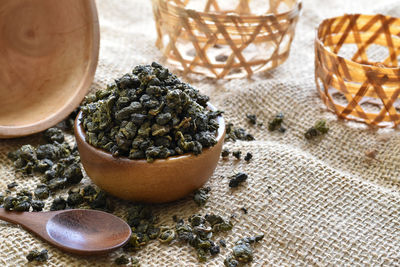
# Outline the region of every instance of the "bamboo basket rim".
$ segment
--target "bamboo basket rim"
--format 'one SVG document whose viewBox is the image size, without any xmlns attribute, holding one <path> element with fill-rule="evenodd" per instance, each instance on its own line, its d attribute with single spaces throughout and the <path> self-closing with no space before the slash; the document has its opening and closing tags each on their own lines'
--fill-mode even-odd
<svg viewBox="0 0 400 267">
<path fill-rule="evenodd" d="M 384 73 L 388 75 L 393 74 L 393 70 L 400 71 L 400 65 L 396 67 L 392 67 L 384 65 L 382 66 L 375 66 L 370 64 L 362 63 L 348 59 L 342 56 L 341 56 L 327 48 L 327 47 L 320 38 L 321 30 L 326 24 L 330 22 L 341 18 L 345 16 L 361 16 L 371 18 L 377 16 L 382 16 L 388 18 L 392 18 L 396 19 L 400 23 L 400 19 L 396 17 L 380 14 L 370 15 L 368 14 L 354 13 L 347 14 L 347 13 L 343 15 L 323 20 L 321 24 L 319 24 L 316 34 L 315 42 L 325 51 L 331 56 L 338 58 L 341 60 L 345 61 L 346 64 L 362 67 L 365 69 L 368 69 L 372 71 L 383 71 L 387 69 L 391 73 Z M 396 77 L 400 80 L 400 75 L 393 75 Z M 400 25 L 399 23 L 399 29 Z"/>
<path fill-rule="evenodd" d="M 284 18 L 292 19 L 298 16 L 302 9 L 302 0 L 293 0 L 293 7 L 288 11 L 280 13 L 273 13 L 273 12 L 265 14 L 259 15 L 246 15 L 235 13 L 234 12 L 230 13 L 218 11 L 210 11 L 206 12 L 184 7 L 181 5 L 177 5 L 176 1 L 170 0 L 158 0 L 164 2 L 170 7 L 174 10 L 178 11 L 178 13 L 183 12 L 192 12 L 197 14 L 205 18 L 211 15 L 218 16 L 219 19 L 236 18 L 243 20 L 262 19 L 267 19 L 273 17 L 275 17 L 279 19 Z"/>
</svg>

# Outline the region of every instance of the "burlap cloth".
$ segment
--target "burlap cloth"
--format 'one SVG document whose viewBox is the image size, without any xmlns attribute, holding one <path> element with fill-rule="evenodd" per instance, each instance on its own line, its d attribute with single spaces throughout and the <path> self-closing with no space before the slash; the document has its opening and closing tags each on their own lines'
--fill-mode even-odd
<svg viewBox="0 0 400 267">
<path fill-rule="evenodd" d="M 172 225 L 172 215 L 185 218 L 194 213 L 214 212 L 227 217 L 236 215 L 234 230 L 222 236 L 228 243 L 219 255 L 207 262 L 206 266 L 221 266 L 225 257 L 231 250 L 233 243 L 241 237 L 261 233 L 265 234 L 264 240 L 256 246 L 253 266 L 270 265 L 280 266 L 303 265 L 329 266 L 400 265 L 400 138 L 397 131 L 389 130 L 372 131 L 360 124 L 338 121 L 333 114 L 326 112 L 317 94 L 314 83 L 314 54 L 313 41 L 318 23 L 324 18 L 349 13 L 381 13 L 400 16 L 400 5 L 399 1 L 353 0 L 331 1 L 305 0 L 303 12 L 288 61 L 274 70 L 256 75 L 250 80 L 216 81 L 199 77 L 190 80 L 197 88 L 210 95 L 213 103 L 225 112 L 226 120 L 247 128 L 256 136 L 256 141 L 228 143 L 224 146 L 230 149 L 240 149 L 243 153 L 252 152 L 255 158 L 249 163 L 232 159 L 220 161 L 216 171 L 208 183 L 213 189 L 206 208 L 198 208 L 190 197 L 173 204 L 157 206 L 156 211 L 164 224 Z M 154 46 L 155 32 L 150 1 L 133 0 L 125 1 L 97 1 L 101 30 L 100 58 L 92 90 L 100 88 L 113 79 L 131 70 L 134 65 L 162 61 L 161 54 Z M 107 256 L 84 258 L 65 254 L 43 242 L 19 227 L 0 221 L 0 266 L 20 266 L 28 264 L 25 255 L 33 248 L 48 248 L 50 258 L 46 266 L 109 266 L 122 251 L 117 251 Z M 140 259 L 142 266 L 198 266 L 194 249 L 176 242 L 169 246 L 154 242 L 133 255 Z M 39 177 L 24 177 L 15 173 L 5 154 L 24 144 L 35 142 L 37 136 L 0 141 L 0 187 L 3 192 L 9 182 L 16 181 L 23 187 L 31 187 L 39 181 Z M 264 124 L 280 110 L 285 114 L 286 134 L 268 132 L 265 128 L 250 126 L 245 117 L 245 113 L 255 113 Z M 302 134 L 319 118 L 327 118 L 331 131 L 319 142 L 307 142 Z M 249 180 L 236 190 L 229 189 L 227 177 L 235 171 L 249 172 Z M 365 150 L 377 149 L 377 160 L 366 161 Z M 116 213 L 122 215 L 127 203 L 120 203 Z M 247 207 L 248 215 L 241 212 L 240 207 Z"/>
</svg>

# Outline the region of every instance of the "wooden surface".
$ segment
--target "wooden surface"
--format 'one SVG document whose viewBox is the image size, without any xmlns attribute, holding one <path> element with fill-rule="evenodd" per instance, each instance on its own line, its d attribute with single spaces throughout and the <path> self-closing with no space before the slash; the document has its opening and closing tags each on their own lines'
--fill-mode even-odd
<svg viewBox="0 0 400 267">
<path fill-rule="evenodd" d="M 213 173 L 217 165 L 223 145 L 225 133 L 225 125 L 222 117 L 218 117 L 219 126 L 217 140 L 217 144 L 211 148 L 203 149 L 202 153 L 196 156 L 192 154 L 186 154 L 179 156 L 175 156 L 164 159 L 157 159 L 153 163 L 149 163 L 145 160 L 131 160 L 127 158 L 117 157 L 113 157 L 110 153 L 92 146 L 85 141 L 85 134 L 80 122 L 81 114 L 80 112 L 75 122 L 75 134 L 82 164 L 86 172 L 93 182 L 107 192 L 117 197 L 128 200 L 158 203 L 173 201 L 181 198 L 187 195 L 203 185 L 210 177 Z"/>
<path fill-rule="evenodd" d="M 0 138 L 14 137 L 27 135 L 42 131 L 54 125 L 63 119 L 76 108 L 88 91 L 96 69 L 99 47 L 99 25 L 94 0 L 13 0 L 11 1 L 0 1 L 0 123 Z"/>
<path fill-rule="evenodd" d="M 398 100 L 400 93 L 400 69 L 399 65 L 400 55 L 400 19 L 382 15 L 368 15 L 352 14 L 325 20 L 320 24 L 315 42 L 315 77 L 317 88 L 325 104 L 341 118 L 364 122 L 373 126 L 397 126 L 400 122 L 400 104 Z M 351 45 L 355 48 L 349 57 L 343 57 L 339 53 Z M 379 61 L 373 60 L 374 53 L 374 49 L 384 56 L 387 51 L 387 56 Z"/>
<path fill-rule="evenodd" d="M 256 7 L 248 0 L 242 0 L 235 6 L 227 6 L 224 0 L 195 1 L 191 0 L 184 1 L 168 0 L 152 0 L 157 33 L 156 45 L 160 49 L 170 62 L 182 70 L 183 74 L 192 73 L 198 73 L 215 78 L 227 78 L 250 77 L 253 73 L 274 68 L 283 63 L 289 55 L 291 43 L 295 33 L 295 29 L 302 6 L 301 1 L 293 0 L 277 0 L 263 1 L 261 6 Z M 197 5 L 200 1 L 204 5 Z M 192 4 L 199 8 L 194 9 Z"/>
<path fill-rule="evenodd" d="M 67 252 L 82 255 L 89 255 L 107 253 L 125 244 L 130 237 L 131 233 L 130 227 L 121 219 L 111 214 L 94 210 L 81 210 L 77 209 L 46 212 L 20 212 L 6 211 L 0 207 L 0 219 L 20 225 L 29 231 L 34 233 L 58 248 Z"/>
</svg>

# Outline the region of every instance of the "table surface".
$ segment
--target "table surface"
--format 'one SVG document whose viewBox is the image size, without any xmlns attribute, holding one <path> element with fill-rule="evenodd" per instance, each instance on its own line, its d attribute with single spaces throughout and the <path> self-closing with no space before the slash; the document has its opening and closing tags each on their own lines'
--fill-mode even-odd
<svg viewBox="0 0 400 267">
<path fill-rule="evenodd" d="M 193 75 L 188 81 L 203 92 L 211 96 L 212 103 L 225 112 L 225 120 L 249 129 L 257 140 L 249 142 L 243 141 L 225 143 L 225 147 L 231 150 L 241 150 L 243 154 L 251 151 L 255 157 L 249 162 L 221 159 L 215 172 L 207 184 L 212 190 L 208 204 L 200 209 L 189 197 L 175 203 L 155 206 L 155 213 L 160 216 L 160 223 L 173 226 L 172 215 L 185 218 L 194 213 L 206 214 L 212 212 L 227 217 L 235 214 L 233 230 L 216 238 L 225 238 L 228 247 L 221 250 L 221 254 L 209 260 L 204 266 L 220 266 L 235 242 L 242 237 L 262 233 L 266 236 L 264 240 L 254 247 L 255 254 L 253 266 L 268 265 L 283 266 L 300 265 L 337 266 L 372 265 L 400 265 L 400 138 L 398 132 L 390 129 L 373 131 L 361 124 L 338 121 L 332 113 L 326 111 L 317 93 L 314 82 L 314 50 L 313 43 L 316 28 L 322 19 L 347 13 L 380 13 L 400 16 L 400 1 L 353 0 L 332 1 L 304 0 L 302 16 L 299 22 L 289 59 L 275 70 L 257 74 L 251 79 L 242 79 L 227 81 L 217 81 Z M 156 37 L 150 1 L 133 0 L 127 1 L 97 0 L 101 31 L 100 59 L 94 82 L 91 87 L 92 91 L 104 87 L 107 83 L 129 71 L 137 64 L 148 64 L 154 61 L 165 63 L 161 54 L 154 45 Z M 17 226 L 0 221 L 0 265 L 5 266 L 26 265 L 25 255 L 32 249 L 48 249 L 50 258 L 46 266 L 108 266 L 122 253 L 122 249 L 105 256 L 84 258 L 65 254 L 43 242 Z M 194 266 L 199 265 L 193 248 L 175 242 L 169 246 L 152 242 L 143 249 L 131 254 L 141 260 L 142 266 Z M 38 135 L 19 139 L 0 140 L 0 191 L 4 191 L 10 182 L 17 181 L 21 187 L 32 188 L 39 180 L 40 176 L 24 177 L 15 173 L 11 163 L 6 156 L 8 152 L 28 143 L 36 143 Z M 284 134 L 268 131 L 265 127 L 251 126 L 246 119 L 246 114 L 256 114 L 259 121 L 265 124 L 278 112 L 284 112 L 287 130 Z M 331 127 L 329 133 L 317 142 L 308 142 L 304 137 L 304 132 L 320 118 L 325 118 Z M 249 179 L 244 185 L 234 190 L 228 187 L 228 179 L 236 170 L 249 173 Z M 365 152 L 372 149 L 377 151 L 377 160 L 366 160 Z M 129 204 L 121 202 L 116 211 L 117 215 L 123 216 Z M 241 207 L 248 209 L 248 214 L 242 214 Z M 85 176 L 84 183 L 90 183 L 89 179 Z"/>
</svg>

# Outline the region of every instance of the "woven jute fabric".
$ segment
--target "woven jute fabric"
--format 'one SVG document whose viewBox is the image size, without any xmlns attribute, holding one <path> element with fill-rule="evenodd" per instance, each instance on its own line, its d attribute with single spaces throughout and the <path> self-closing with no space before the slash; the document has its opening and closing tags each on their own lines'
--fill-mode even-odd
<svg viewBox="0 0 400 267">
<path fill-rule="evenodd" d="M 202 266 L 222 266 L 224 257 L 230 252 L 234 242 L 243 237 L 263 233 L 266 237 L 254 247 L 255 254 L 252 266 L 400 266 L 400 137 L 398 131 L 387 129 L 369 129 L 365 125 L 354 122 L 339 121 L 334 114 L 327 112 L 317 93 L 314 81 L 314 41 L 316 28 L 323 19 L 348 13 L 385 14 L 400 17 L 400 5 L 398 1 L 355 0 L 331 1 L 305 0 L 289 58 L 285 63 L 274 70 L 254 75 L 251 80 L 245 79 L 226 81 L 217 81 L 193 75 L 185 79 L 203 92 L 211 96 L 211 101 L 222 110 L 227 121 L 246 128 L 256 137 L 255 141 L 242 141 L 226 143 L 225 147 L 231 150 L 241 149 L 242 153 L 253 152 L 254 158 L 248 163 L 231 158 L 220 161 L 214 174 L 207 184 L 213 189 L 206 207 L 198 208 L 190 196 L 175 203 L 154 206 L 162 224 L 173 226 L 172 215 L 185 218 L 194 213 L 206 214 L 212 212 L 227 218 L 235 214 L 233 231 L 220 235 L 215 239 L 224 238 L 227 242 L 227 248 L 222 248 L 220 253 Z M 155 46 L 156 34 L 150 1 L 132 0 L 105 1 L 97 1 L 101 30 L 101 44 L 99 65 L 91 89 L 95 90 L 132 69 L 136 64 L 146 64 L 156 61 L 166 63 Z M 31 249 L 48 249 L 50 258 L 45 266 L 109 266 L 123 250 L 118 250 L 108 255 L 85 258 L 66 254 L 43 242 L 18 226 L 0 222 L 0 266 L 24 266 L 28 263 L 25 257 Z M 131 254 L 139 259 L 143 266 L 200 266 L 192 248 L 177 242 L 165 246 L 154 240 L 141 250 Z M 40 179 L 39 175 L 24 177 L 14 171 L 12 164 L 6 157 L 7 153 L 25 144 L 35 144 L 40 138 L 36 136 L 0 141 L 0 191 L 4 191 L 8 183 L 18 181 L 20 187 L 33 188 Z M 256 114 L 258 119 L 265 124 L 279 111 L 285 114 L 284 124 L 287 129 L 286 133 L 270 132 L 265 127 L 251 126 L 246 119 L 246 113 Z M 319 140 L 307 141 L 303 133 L 320 118 L 327 119 L 331 131 Z M 243 185 L 233 190 L 228 187 L 228 176 L 239 171 L 248 172 L 249 178 Z M 130 203 L 118 201 L 115 214 L 123 216 Z M 368 159 L 364 152 L 376 150 L 376 159 Z M 241 211 L 242 206 L 249 210 L 247 215 Z M 86 176 L 82 183 L 91 183 Z M 69 141 L 74 142 L 73 137 L 69 135 Z"/>
</svg>

